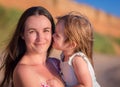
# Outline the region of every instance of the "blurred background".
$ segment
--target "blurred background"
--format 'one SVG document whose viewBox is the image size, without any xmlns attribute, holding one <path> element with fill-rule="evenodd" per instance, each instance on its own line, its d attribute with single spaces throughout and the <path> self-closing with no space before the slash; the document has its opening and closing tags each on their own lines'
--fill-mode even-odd
<svg viewBox="0 0 120 87">
<path fill-rule="evenodd" d="M 19 18 L 23 11 L 28 8 L 32 6 L 42 6 L 49 10 L 53 16 L 56 23 L 56 17 L 67 13 L 71 11 L 76 11 L 80 12 L 88 17 L 94 28 L 94 59 L 95 71 L 97 79 L 101 86 L 102 87 L 120 87 L 120 9 L 119 0 L 109 0 L 111 1 L 103 0 L 19 0 L 0 0 L 0 52 L 3 50 L 10 38 L 12 34 L 13 33 Z M 53 50 L 54 51 L 51 55 L 59 58 L 59 51 Z M 0 77 L 2 77 L 2 74 L 0 74 Z"/>
</svg>

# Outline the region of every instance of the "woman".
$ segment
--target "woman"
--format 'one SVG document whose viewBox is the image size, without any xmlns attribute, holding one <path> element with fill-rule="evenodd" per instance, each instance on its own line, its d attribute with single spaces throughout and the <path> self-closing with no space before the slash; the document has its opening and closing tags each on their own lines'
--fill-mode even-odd
<svg viewBox="0 0 120 87">
<path fill-rule="evenodd" d="M 5 69 L 4 76 L 5 76 L 2 83 L 0 87 L 3 87 L 6 83 L 9 84 L 12 82 L 14 84 L 11 86 L 15 87 L 53 87 L 52 85 L 53 83 L 57 83 L 57 86 L 55 87 L 62 87 L 64 86 L 55 68 L 49 60 L 50 60 L 48 57 L 51 49 L 52 35 L 54 32 L 54 23 L 53 19 L 51 15 L 45 8 L 39 6 L 37 7 L 32 7 L 26 10 L 22 15 L 18 23 L 14 34 L 5 51 L 4 54 L 3 58 L 5 58 L 5 61 L 2 67 L 3 68 Z"/>
</svg>

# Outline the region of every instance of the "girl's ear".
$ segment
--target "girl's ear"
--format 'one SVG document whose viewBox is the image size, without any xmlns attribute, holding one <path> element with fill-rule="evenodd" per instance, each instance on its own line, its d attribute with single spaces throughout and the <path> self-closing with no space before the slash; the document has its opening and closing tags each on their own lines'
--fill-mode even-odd
<svg viewBox="0 0 120 87">
<path fill-rule="evenodd" d="M 70 49 L 74 49 L 77 45 L 75 41 L 74 41 L 69 44 L 70 48 Z"/>
<path fill-rule="evenodd" d="M 73 41 L 72 44 L 73 48 L 76 48 L 77 45 L 75 41 Z"/>
</svg>

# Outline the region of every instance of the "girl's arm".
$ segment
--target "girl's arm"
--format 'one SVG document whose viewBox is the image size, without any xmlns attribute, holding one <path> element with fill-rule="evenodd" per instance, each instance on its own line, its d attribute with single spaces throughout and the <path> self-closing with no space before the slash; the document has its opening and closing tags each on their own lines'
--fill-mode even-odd
<svg viewBox="0 0 120 87">
<path fill-rule="evenodd" d="M 79 82 L 79 84 L 73 87 L 92 87 L 92 79 L 88 68 L 87 63 L 83 60 L 84 59 L 79 56 L 75 56 L 75 58 L 74 58 L 72 63 L 73 63 L 74 70 L 76 75 Z"/>
</svg>

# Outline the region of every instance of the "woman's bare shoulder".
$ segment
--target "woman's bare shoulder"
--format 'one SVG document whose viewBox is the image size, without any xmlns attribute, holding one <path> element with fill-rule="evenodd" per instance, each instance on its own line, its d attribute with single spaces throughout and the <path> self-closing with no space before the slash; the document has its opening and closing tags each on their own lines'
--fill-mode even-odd
<svg viewBox="0 0 120 87">
<path fill-rule="evenodd" d="M 23 87 L 28 87 L 28 86 L 32 87 L 33 84 L 34 86 L 35 81 L 34 83 L 35 77 L 34 79 L 35 75 L 35 72 L 31 69 L 32 68 L 28 66 L 23 64 L 18 64 L 15 69 L 13 75 L 13 80 L 15 87 L 20 87 L 20 86 Z M 31 83 L 32 83 L 32 84 L 31 85 Z M 37 83 L 36 82 L 36 84 L 37 84 Z M 18 85 L 19 83 L 19 86 Z"/>
<path fill-rule="evenodd" d="M 15 69 L 14 72 L 14 74 L 20 75 L 24 75 L 28 74 L 29 75 L 28 73 L 32 72 L 30 66 L 23 64 L 18 64 Z"/>
</svg>

